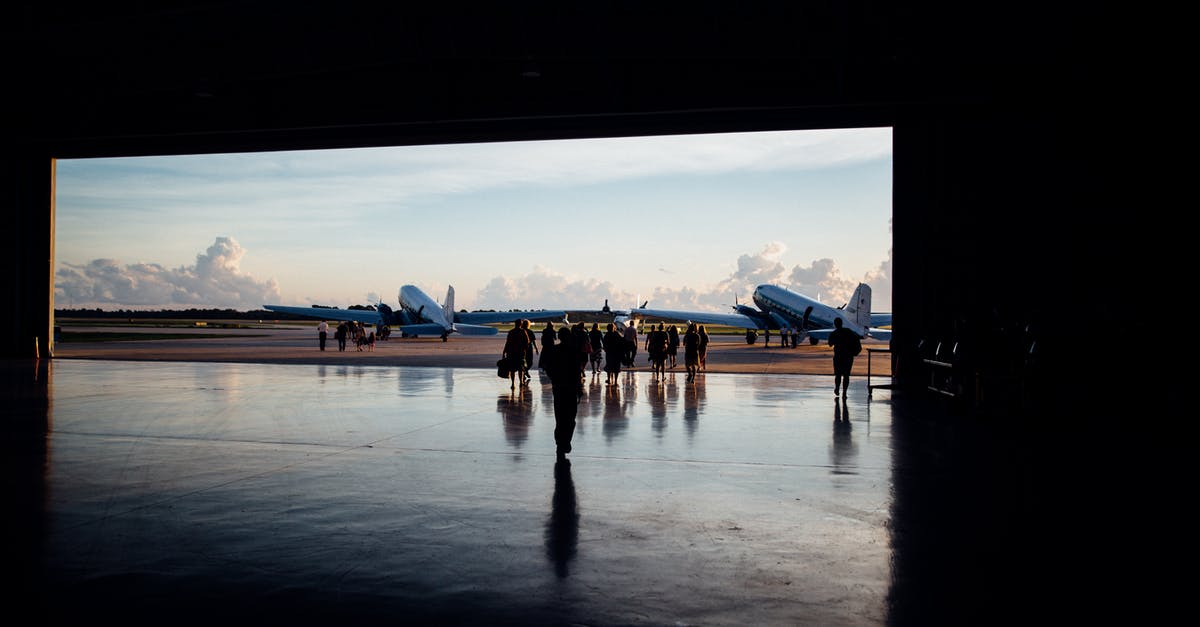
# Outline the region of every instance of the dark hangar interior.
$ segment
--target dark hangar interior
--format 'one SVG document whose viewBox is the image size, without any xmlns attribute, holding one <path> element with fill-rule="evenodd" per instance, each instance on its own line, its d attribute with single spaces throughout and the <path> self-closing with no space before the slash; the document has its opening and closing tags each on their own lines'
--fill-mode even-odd
<svg viewBox="0 0 1200 627">
<path fill-rule="evenodd" d="M 0 259 L 8 270 L 0 298 L 8 340 L 0 348 L 9 361 L 45 357 L 53 323 L 53 159 L 711 132 L 890 126 L 894 129 L 893 302 L 897 387 L 924 396 L 931 357 L 953 359 L 964 381 L 951 415 L 1038 433 L 1029 458 L 1068 469 L 1103 466 L 1104 427 L 1065 451 L 1063 444 L 1079 421 L 1111 427 L 1133 403 L 1121 393 L 1100 395 L 1095 370 L 1129 319 L 1113 303 L 1113 290 L 1130 284 L 1135 222 L 1101 217 L 1129 213 L 1131 135 L 1129 106 L 1142 101 L 1129 55 L 1114 43 L 1115 18 L 1098 5 L 803 1 L 798 2 L 400 3 L 212 2 L 18 3 L 7 6 L 0 27 L 5 88 L 0 176 L 5 221 Z M 1072 493 L 1061 475 L 1028 502 L 1052 519 L 1074 520 L 1072 507 L 1116 479 L 1093 479 Z M 1172 293 L 1152 286 L 1138 293 L 1169 300 Z M 14 391 L 5 402 L 32 402 Z M 933 356 L 937 345 L 959 352 Z"/>
</svg>

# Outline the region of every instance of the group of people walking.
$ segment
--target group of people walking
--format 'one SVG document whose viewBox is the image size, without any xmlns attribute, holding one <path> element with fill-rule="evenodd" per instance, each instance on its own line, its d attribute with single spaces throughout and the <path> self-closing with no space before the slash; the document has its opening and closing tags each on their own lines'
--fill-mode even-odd
<svg viewBox="0 0 1200 627">
<path fill-rule="evenodd" d="M 336 340 L 339 352 L 345 352 L 348 342 L 352 342 L 355 346 L 357 351 L 373 351 L 377 340 L 386 340 L 389 334 L 387 325 L 378 326 L 379 332 L 372 330 L 368 331 L 363 322 L 349 321 L 344 321 L 339 323 L 334 332 L 334 339 Z M 318 337 L 320 350 L 325 351 L 327 341 L 329 324 L 325 321 L 321 321 L 318 325 Z"/>
<path fill-rule="evenodd" d="M 623 333 L 618 332 L 615 324 L 608 323 L 606 332 L 601 332 L 597 322 L 588 330 L 583 322 L 555 329 L 553 322 L 547 322 L 540 335 L 540 347 L 527 318 L 517 322 L 507 335 L 500 363 L 508 372 L 511 388 L 528 385 L 535 352 L 539 354 L 538 367 L 550 378 L 554 402 L 556 455 L 561 462 L 572 449 L 571 440 L 575 429 L 579 403 L 584 396 L 584 383 L 589 365 L 594 376 L 602 369 L 608 374 L 608 384 L 615 384 L 622 367 L 632 365 L 637 352 L 637 330 L 629 324 Z M 655 376 L 664 376 L 669 362 L 671 369 L 676 366 L 679 347 L 683 347 L 688 382 L 694 382 L 698 372 L 704 369 L 709 338 L 704 326 L 693 322 L 681 333 L 676 325 L 649 325 L 644 346 Z M 852 361 L 862 350 L 859 336 L 844 327 L 840 319 L 835 319 L 835 329 L 827 341 L 834 351 L 835 396 L 847 394 Z"/>
<path fill-rule="evenodd" d="M 709 337 L 703 325 L 690 322 L 681 336 L 677 325 L 665 325 L 661 323 L 656 326 L 651 325 L 646 335 L 645 347 L 654 375 L 665 375 L 665 371 L 678 365 L 678 352 L 681 344 L 685 351 L 685 364 L 688 373 L 687 382 L 694 382 L 696 373 L 705 368 Z"/>
</svg>

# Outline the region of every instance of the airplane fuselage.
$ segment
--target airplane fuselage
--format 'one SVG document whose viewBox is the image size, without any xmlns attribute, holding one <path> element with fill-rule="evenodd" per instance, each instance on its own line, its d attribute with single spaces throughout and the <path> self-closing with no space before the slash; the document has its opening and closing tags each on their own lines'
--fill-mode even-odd
<svg viewBox="0 0 1200 627">
<path fill-rule="evenodd" d="M 449 331 L 451 324 L 444 319 L 442 306 L 426 293 L 413 285 L 405 285 L 400 288 L 398 300 L 402 310 L 409 318 L 412 324 L 432 323 L 441 325 Z"/>
<path fill-rule="evenodd" d="M 766 284 L 757 287 L 752 296 L 753 301 L 759 308 L 777 321 L 781 319 L 790 327 L 800 329 L 832 328 L 836 319 L 841 319 L 845 327 L 862 336 L 867 335 L 867 329 L 860 325 L 842 310 L 831 307 L 806 296 L 778 286 Z M 809 311 L 805 325 L 805 310 Z"/>
</svg>

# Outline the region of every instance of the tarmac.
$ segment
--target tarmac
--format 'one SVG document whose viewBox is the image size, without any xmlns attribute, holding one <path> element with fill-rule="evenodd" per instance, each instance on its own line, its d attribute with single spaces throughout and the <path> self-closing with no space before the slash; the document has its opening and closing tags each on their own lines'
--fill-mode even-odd
<svg viewBox="0 0 1200 627">
<path fill-rule="evenodd" d="M 394 336 L 387 341 L 378 341 L 372 351 L 358 351 L 354 345 L 339 353 L 331 332 L 325 351 L 319 351 L 315 328 L 289 326 L 246 329 L 123 327 L 69 327 L 74 332 L 119 332 L 129 334 L 169 333 L 194 335 L 195 339 L 135 341 L 63 342 L 56 344 L 53 353 L 56 358 L 164 361 L 216 361 L 234 363 L 418 366 L 494 369 L 504 345 L 504 336 L 452 336 L 445 342 L 436 337 L 402 338 Z M 772 345 L 765 345 L 762 335 L 754 345 L 747 344 L 743 336 L 713 335 L 711 341 L 705 370 L 710 373 L 832 375 L 832 349 L 826 345 L 811 345 L 805 342 L 793 349 L 780 346 L 776 335 L 771 336 Z M 874 376 L 889 377 L 892 366 L 889 354 L 874 354 L 868 364 L 869 351 L 863 350 L 852 371 L 855 376 L 866 376 L 869 364 Z M 633 370 L 650 372 L 645 351 L 640 350 Z M 864 349 L 885 350 L 887 343 L 868 340 L 864 342 Z M 674 370 L 684 372 L 682 348 Z"/>
<path fill-rule="evenodd" d="M 1053 617 L 1042 572 L 1054 572 L 1055 561 L 1034 538 L 1028 515 L 1045 503 L 1027 490 L 1032 464 L 1026 442 L 1001 425 L 959 418 L 939 399 L 880 388 L 869 395 L 864 377 L 854 377 L 847 398 L 836 398 L 828 375 L 716 371 L 729 366 L 716 357 L 693 384 L 681 373 L 625 372 L 616 386 L 589 375 L 568 462 L 554 460 L 552 389 L 539 373 L 528 387 L 514 390 L 489 367 L 462 365 L 497 353 L 474 337 L 381 343 L 374 353 L 320 353 L 308 337 L 309 363 L 292 363 L 259 337 L 230 343 L 244 361 L 210 361 L 220 350 L 182 351 L 188 340 L 162 341 L 176 359 L 85 358 L 87 347 L 60 345 L 55 358 L 6 363 L 5 468 L 7 564 L 24 577 L 6 589 L 6 607 L 40 617 L 45 624 L 106 623 L 632 625 L 931 625 L 1006 624 L 1034 612 Z M 720 345 L 714 356 L 744 352 L 771 365 L 814 350 Z M 443 365 L 391 365 L 388 356 L 433 352 Z"/>
</svg>

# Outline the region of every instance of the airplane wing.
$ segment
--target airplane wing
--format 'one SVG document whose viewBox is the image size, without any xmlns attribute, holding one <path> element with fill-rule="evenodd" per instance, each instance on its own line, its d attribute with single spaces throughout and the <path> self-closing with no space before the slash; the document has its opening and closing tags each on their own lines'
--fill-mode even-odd
<svg viewBox="0 0 1200 627">
<path fill-rule="evenodd" d="M 868 337 L 883 341 L 890 341 L 892 334 L 892 330 L 872 327 L 868 329 Z M 827 341 L 829 336 L 834 329 L 833 328 L 812 329 L 807 332 L 809 337 L 815 338 L 820 341 Z"/>
<path fill-rule="evenodd" d="M 703 324 L 718 325 L 760 330 L 766 328 L 761 321 L 742 314 L 712 312 L 667 310 L 640 308 L 630 311 L 634 317 L 680 323 L 695 322 Z"/>
<path fill-rule="evenodd" d="M 318 319 L 361 322 L 365 324 L 377 324 L 384 321 L 379 311 L 327 308 L 301 307 L 274 305 L 263 305 L 266 310 L 303 316 Z"/>
<path fill-rule="evenodd" d="M 557 321 L 563 319 L 566 315 L 565 311 L 540 311 L 494 312 L 455 312 L 454 317 L 455 323 L 463 323 L 467 325 L 483 325 L 497 323 L 513 322 L 519 319 L 528 319 L 532 321 Z M 456 327 L 464 325 L 456 324 Z"/>
</svg>

